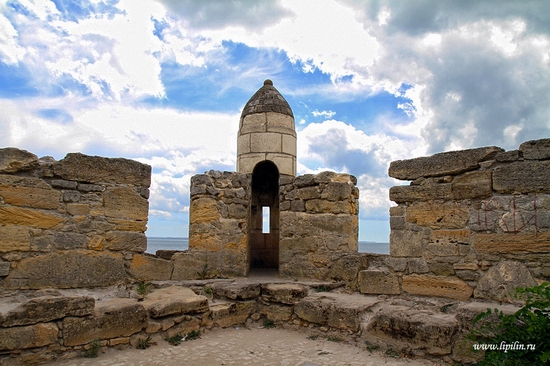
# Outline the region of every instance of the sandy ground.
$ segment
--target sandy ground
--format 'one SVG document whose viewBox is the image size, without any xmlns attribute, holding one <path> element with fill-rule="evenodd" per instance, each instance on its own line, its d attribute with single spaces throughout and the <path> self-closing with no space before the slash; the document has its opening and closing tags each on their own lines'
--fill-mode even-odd
<svg viewBox="0 0 550 366">
<path fill-rule="evenodd" d="M 398 365 L 419 366 L 436 365 L 430 361 L 388 357 L 379 352 L 370 352 L 348 344 L 329 341 L 325 338 L 309 339 L 305 333 L 291 331 L 279 329 L 249 329 L 240 327 L 220 329 L 203 334 L 200 339 L 183 342 L 177 346 L 173 346 L 163 340 L 157 340 L 158 344 L 143 350 L 128 348 L 123 350 L 107 349 L 99 357 L 91 359 L 81 358 L 56 362 L 50 365 L 74 366 L 91 365 L 127 366 L 138 365 L 148 366 L 153 365 L 171 366 L 192 365 L 218 366 L 227 365 L 277 365 L 300 366 L 343 365 Z"/>
</svg>

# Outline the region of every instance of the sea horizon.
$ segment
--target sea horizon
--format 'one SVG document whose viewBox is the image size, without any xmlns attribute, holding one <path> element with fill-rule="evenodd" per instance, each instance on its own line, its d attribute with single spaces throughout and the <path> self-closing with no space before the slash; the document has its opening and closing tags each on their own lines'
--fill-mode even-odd
<svg viewBox="0 0 550 366">
<path fill-rule="evenodd" d="M 157 250 L 188 250 L 189 239 L 186 237 L 165 237 L 151 236 L 147 238 L 147 248 L 146 253 L 155 254 Z M 389 254 L 389 243 L 369 241 L 358 241 L 358 252 L 362 253 L 385 254 Z"/>
</svg>

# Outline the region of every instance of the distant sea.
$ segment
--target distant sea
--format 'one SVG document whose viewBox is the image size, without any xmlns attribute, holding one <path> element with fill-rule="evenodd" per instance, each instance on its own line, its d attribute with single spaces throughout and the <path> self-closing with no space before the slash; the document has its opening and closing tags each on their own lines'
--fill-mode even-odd
<svg viewBox="0 0 550 366">
<path fill-rule="evenodd" d="M 155 254 L 157 250 L 188 250 L 189 241 L 188 238 L 166 237 L 148 237 L 147 242 L 147 248 L 146 253 Z M 373 253 L 378 254 L 389 254 L 389 243 L 383 243 L 364 241 L 359 241 L 359 252 Z"/>
</svg>

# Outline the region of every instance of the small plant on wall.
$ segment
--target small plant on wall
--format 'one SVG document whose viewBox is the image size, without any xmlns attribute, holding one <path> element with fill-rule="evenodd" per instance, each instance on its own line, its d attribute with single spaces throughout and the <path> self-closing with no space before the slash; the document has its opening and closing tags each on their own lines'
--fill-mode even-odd
<svg viewBox="0 0 550 366">
<path fill-rule="evenodd" d="M 497 309 L 493 311 L 489 309 L 475 317 L 473 321 L 474 327 L 468 336 L 474 343 L 474 351 L 485 351 L 485 358 L 477 364 L 486 366 L 507 365 L 519 366 L 524 365 L 550 365 L 550 287 L 547 282 L 541 285 L 529 288 L 517 289 L 516 296 L 525 300 L 525 305 L 514 314 L 506 315 Z"/>
</svg>

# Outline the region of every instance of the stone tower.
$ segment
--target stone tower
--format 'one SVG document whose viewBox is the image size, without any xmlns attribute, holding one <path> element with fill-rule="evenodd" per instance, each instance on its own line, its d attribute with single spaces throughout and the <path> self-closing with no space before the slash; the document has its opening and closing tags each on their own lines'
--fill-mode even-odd
<svg viewBox="0 0 550 366">
<path fill-rule="evenodd" d="M 281 175 L 296 176 L 296 133 L 293 112 L 285 99 L 273 85 L 272 80 L 264 80 L 264 85 L 252 96 L 243 109 L 240 120 L 237 150 L 237 172 L 242 173 L 252 173 L 258 162 L 269 161 L 273 162 Z"/>
<path fill-rule="evenodd" d="M 273 85 L 272 80 L 264 80 L 264 85 L 252 96 L 243 109 L 241 116 L 238 136 L 237 159 L 237 172 L 247 174 L 252 174 L 251 195 L 248 230 L 251 268 L 279 268 L 279 226 L 280 213 L 279 206 L 279 180 L 280 176 L 296 177 L 296 134 L 293 113 L 288 103 Z"/>
</svg>

